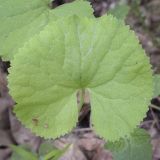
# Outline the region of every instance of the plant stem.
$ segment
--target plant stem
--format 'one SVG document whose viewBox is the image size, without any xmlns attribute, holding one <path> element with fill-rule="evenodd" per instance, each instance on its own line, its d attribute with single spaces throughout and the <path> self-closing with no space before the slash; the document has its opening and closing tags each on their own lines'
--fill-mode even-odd
<svg viewBox="0 0 160 160">
<path fill-rule="evenodd" d="M 150 107 L 158 110 L 159 111 L 160 111 L 160 107 L 156 106 L 157 105 L 150 104 Z"/>
<path fill-rule="evenodd" d="M 82 107 L 84 103 L 85 93 L 85 89 L 81 89 L 79 92 L 80 100 L 78 107 L 80 113 Z"/>
</svg>

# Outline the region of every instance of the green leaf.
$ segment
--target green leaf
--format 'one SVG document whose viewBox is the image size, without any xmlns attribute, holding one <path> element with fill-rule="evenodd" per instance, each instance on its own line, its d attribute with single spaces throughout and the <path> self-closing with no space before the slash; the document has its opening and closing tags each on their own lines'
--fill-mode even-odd
<svg viewBox="0 0 160 160">
<path fill-rule="evenodd" d="M 117 18 L 122 20 L 126 20 L 125 19 L 129 11 L 129 6 L 124 4 L 122 5 L 118 5 L 114 8 L 109 10 L 108 13 L 109 14 L 111 14 Z"/>
<path fill-rule="evenodd" d="M 16 53 L 17 53 L 19 48 L 23 47 L 24 43 L 27 41 L 36 34 L 38 34 L 50 21 L 54 21 L 58 18 L 65 16 L 68 16 L 73 14 L 80 15 L 93 16 L 92 11 L 93 13 L 93 11 L 89 3 L 81 0 L 66 4 L 51 10 L 49 7 L 50 0 L 0 0 L 0 23 L 1 21 L 0 30 L 0 54 L 3 58 L 5 60 L 11 60 Z"/>
<path fill-rule="evenodd" d="M 54 10 L 53 13 L 55 15 L 59 18 L 66 16 L 76 15 L 81 16 L 94 17 L 93 13 L 93 9 L 90 3 L 84 0 L 75 0 L 74 2 L 65 4 L 63 5 L 61 5 Z"/>
<path fill-rule="evenodd" d="M 12 62 L 12 67 L 10 68 L 9 83 L 10 92 L 14 99 L 17 103 L 14 111 L 23 124 L 30 128 L 37 134 L 46 138 L 54 138 L 64 134 L 71 130 L 76 124 L 78 117 L 78 111 L 76 97 L 77 91 L 81 89 L 89 90 L 91 103 L 91 121 L 95 130 L 98 134 L 106 139 L 115 140 L 130 134 L 136 126 L 142 120 L 146 113 L 153 92 L 151 67 L 147 58 L 134 33 L 126 26 L 122 22 L 111 16 L 104 16 L 98 19 L 94 18 L 72 16 L 62 18 L 48 25 L 43 31 L 28 42 L 15 56 Z"/>
<path fill-rule="evenodd" d="M 65 147 L 65 148 L 61 150 L 57 149 L 55 149 L 50 152 L 45 156 L 44 155 L 44 160 L 58 160 L 65 152 L 68 148 L 70 146 Z"/>
<path fill-rule="evenodd" d="M 19 146 L 11 145 L 11 148 L 13 151 L 12 155 L 11 160 L 23 160 L 21 159 L 26 160 L 38 160 L 37 156 L 34 154 L 26 150 Z"/>
<path fill-rule="evenodd" d="M 39 149 L 39 152 L 38 152 L 40 156 L 43 156 L 50 152 L 54 149 L 56 149 L 50 141 L 45 141 L 47 142 L 42 143 Z"/>
<path fill-rule="evenodd" d="M 160 95 L 160 75 L 158 74 L 154 76 L 154 97 L 156 97 Z"/>
<path fill-rule="evenodd" d="M 120 139 L 119 141 L 112 143 L 114 142 L 108 142 L 106 146 L 106 148 L 111 150 L 113 154 L 113 160 L 151 160 L 152 158 L 152 147 L 150 143 L 150 138 L 148 134 L 144 130 L 140 129 L 136 129 L 131 135 L 129 138 Z"/>
</svg>

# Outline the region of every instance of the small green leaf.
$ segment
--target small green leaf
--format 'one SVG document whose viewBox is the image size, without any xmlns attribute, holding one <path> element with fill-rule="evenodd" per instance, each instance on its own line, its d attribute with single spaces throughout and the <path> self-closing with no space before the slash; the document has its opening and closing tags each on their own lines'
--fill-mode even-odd
<svg viewBox="0 0 160 160">
<path fill-rule="evenodd" d="M 129 11 L 129 6 L 124 4 L 122 5 L 118 5 L 114 8 L 109 10 L 107 14 L 111 14 L 117 18 L 122 20 L 126 20 L 125 19 Z"/>
<path fill-rule="evenodd" d="M 62 18 L 50 24 L 38 35 L 34 37 L 19 50 L 12 62 L 12 67 L 10 68 L 9 83 L 10 92 L 14 99 L 17 103 L 14 111 L 23 124 L 30 128 L 37 134 L 46 138 L 55 138 L 68 132 L 75 126 L 78 119 L 78 110 L 76 96 L 78 90 L 88 89 L 91 102 L 91 121 L 95 130 L 98 134 L 106 139 L 115 140 L 130 134 L 137 125 L 144 117 L 148 108 L 153 91 L 151 66 L 137 38 L 133 32 L 119 20 L 111 16 L 104 16 L 98 19 L 94 18 L 72 16 Z"/>
<path fill-rule="evenodd" d="M 81 0 L 66 4 L 51 10 L 49 7 L 50 0 L 0 0 L 0 23 L 1 21 L 0 30 L 0 57 L 1 55 L 4 60 L 11 60 L 16 53 L 17 53 L 19 48 L 23 47 L 24 43 L 34 36 L 34 35 L 39 33 L 50 21 L 55 21 L 56 19 L 64 16 L 75 15 L 93 16 L 93 11 L 90 4 L 87 2 Z"/>
<path fill-rule="evenodd" d="M 11 145 L 11 148 L 13 152 L 12 155 L 11 160 L 23 160 L 21 159 L 26 160 L 38 160 L 37 156 L 34 154 L 26 150 L 19 146 Z"/>
<path fill-rule="evenodd" d="M 43 156 L 50 152 L 54 149 L 56 149 L 53 145 L 53 143 L 52 145 L 50 141 L 47 141 L 45 142 L 40 145 L 39 152 L 38 152 L 40 156 Z"/>
<path fill-rule="evenodd" d="M 158 74 L 154 76 L 154 97 L 156 97 L 160 95 L 160 75 Z"/>
<path fill-rule="evenodd" d="M 108 142 L 106 146 L 106 148 L 111 150 L 113 154 L 113 160 L 151 160 L 152 158 L 152 147 L 150 143 L 150 138 L 148 134 L 144 130 L 140 129 L 136 129 L 131 135 L 129 138 L 120 139 L 119 141 L 115 142 Z"/>
<path fill-rule="evenodd" d="M 53 150 L 50 152 L 45 156 L 44 155 L 44 160 L 58 160 L 65 152 L 68 148 L 70 146 L 65 147 L 63 150 L 61 150 L 57 149 Z"/>
</svg>

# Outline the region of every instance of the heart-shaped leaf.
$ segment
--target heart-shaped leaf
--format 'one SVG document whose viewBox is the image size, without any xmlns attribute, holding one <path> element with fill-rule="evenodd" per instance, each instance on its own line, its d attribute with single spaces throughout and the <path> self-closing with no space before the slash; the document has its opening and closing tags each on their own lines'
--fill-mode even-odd
<svg viewBox="0 0 160 160">
<path fill-rule="evenodd" d="M 14 111 L 19 119 L 29 128 L 37 134 L 46 138 L 54 138 L 64 134 L 71 130 L 76 124 L 78 117 L 78 113 L 76 95 L 78 90 L 85 89 L 89 91 L 91 104 L 91 121 L 95 130 L 98 134 L 106 139 L 115 140 L 130 134 L 136 126 L 142 120 L 146 113 L 150 99 L 152 96 L 152 75 L 149 62 L 133 31 L 132 31 L 120 21 L 111 16 L 104 16 L 98 19 L 94 18 L 72 16 L 62 18 L 48 25 L 41 33 L 30 40 L 15 56 L 10 69 L 9 82 L 10 92 L 14 99 L 17 103 Z"/>
</svg>

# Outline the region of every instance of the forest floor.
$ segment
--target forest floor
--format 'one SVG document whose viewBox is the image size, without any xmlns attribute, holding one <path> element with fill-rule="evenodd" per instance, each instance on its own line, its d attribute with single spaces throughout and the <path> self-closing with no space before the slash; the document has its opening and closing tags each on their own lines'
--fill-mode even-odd
<svg viewBox="0 0 160 160">
<path fill-rule="evenodd" d="M 24 128 L 16 118 L 12 112 L 13 106 L 13 101 L 8 93 L 6 76 L 8 75 L 7 70 L 9 66 L 9 62 L 5 62 L 5 63 L 0 60 L 0 160 L 9 160 L 10 156 L 12 152 L 9 146 L 10 144 L 23 145 L 27 146 L 33 151 L 37 152 L 40 145 L 44 140 L 42 138 L 34 136 L 29 130 Z M 126 23 L 130 25 L 132 29 L 136 32 L 144 49 L 145 49 L 147 55 L 149 56 L 152 67 L 154 73 L 160 73 L 160 8 L 160 0 L 141 0 L 140 4 L 136 4 L 137 0 L 133 2 L 130 0 L 120 0 L 128 3 L 130 7 L 130 11 L 126 19 Z M 53 145 L 61 149 L 65 144 L 74 143 L 74 147 L 67 152 L 60 160 L 112 160 L 112 156 L 110 152 L 104 149 L 104 141 L 97 137 L 94 132 L 87 128 L 88 120 L 90 109 L 88 104 L 81 112 L 81 115 L 79 119 L 81 126 L 86 127 L 79 129 L 75 129 L 72 133 L 61 138 L 53 141 Z M 149 106 L 149 110 L 146 117 L 140 126 L 146 129 L 151 136 L 151 140 L 153 151 L 153 160 L 160 160 L 160 97 L 156 97 L 151 100 L 151 105 Z M 92 2 L 94 8 L 96 17 L 105 13 L 108 8 L 116 5 L 116 0 L 96 0 Z M 55 5 L 59 5 L 58 2 L 62 3 L 64 1 L 60 1 L 56 0 Z"/>
</svg>

